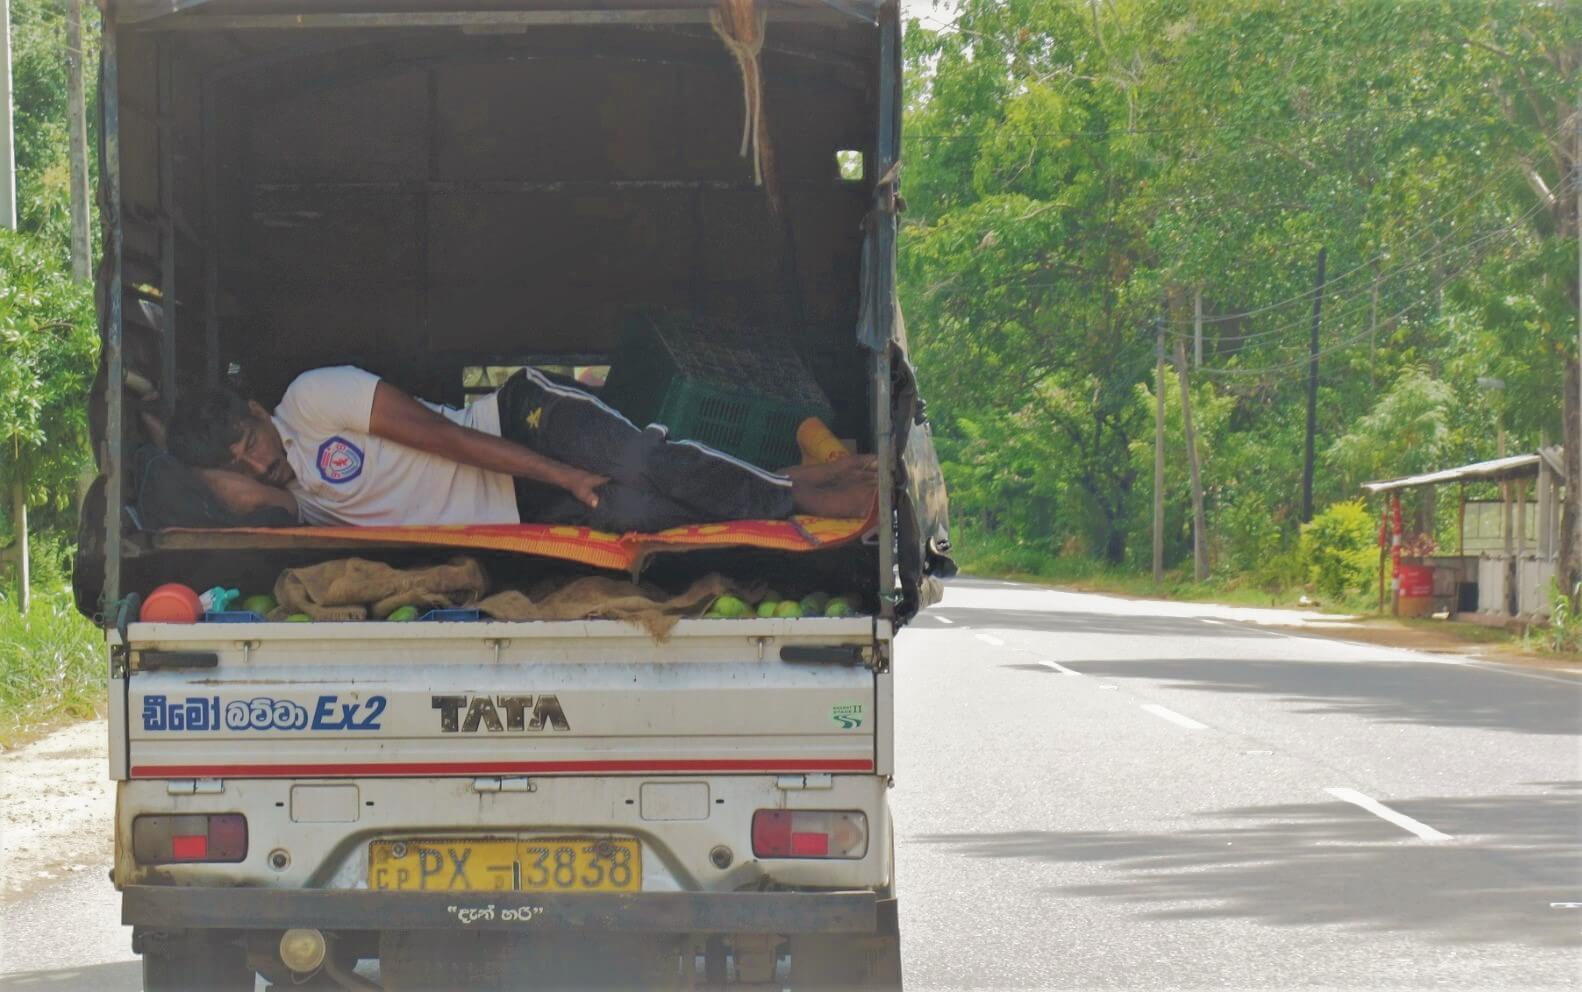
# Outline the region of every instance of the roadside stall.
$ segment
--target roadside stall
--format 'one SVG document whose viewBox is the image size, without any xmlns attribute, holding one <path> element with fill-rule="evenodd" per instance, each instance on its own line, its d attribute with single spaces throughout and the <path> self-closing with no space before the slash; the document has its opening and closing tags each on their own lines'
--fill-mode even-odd
<svg viewBox="0 0 1582 992">
<path fill-rule="evenodd" d="M 1553 445 L 1536 451 L 1410 476 L 1363 484 L 1366 494 L 1383 496 L 1380 536 L 1380 609 L 1389 595 L 1393 613 L 1406 616 L 1439 615 L 1501 623 L 1514 619 L 1543 620 L 1549 616 L 1548 588 L 1557 571 L 1564 472 L 1563 449 Z M 1456 484 L 1457 508 L 1456 542 L 1453 551 L 1436 545 L 1433 524 L 1438 486 Z M 1467 485 L 1498 483 L 1500 499 L 1468 499 Z M 1415 515 L 1410 520 L 1402 511 L 1402 494 L 1410 490 L 1418 495 Z"/>
</svg>

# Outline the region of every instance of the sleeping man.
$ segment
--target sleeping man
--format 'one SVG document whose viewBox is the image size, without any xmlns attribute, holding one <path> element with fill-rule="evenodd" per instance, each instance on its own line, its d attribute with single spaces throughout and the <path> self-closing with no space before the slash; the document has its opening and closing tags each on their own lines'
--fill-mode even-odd
<svg viewBox="0 0 1582 992">
<path fill-rule="evenodd" d="M 661 426 L 640 429 L 586 391 L 561 385 L 531 368 L 518 371 L 496 392 L 459 410 L 421 401 L 360 368 L 345 366 L 311 370 L 295 378 L 273 412 L 224 388 L 211 388 L 180 402 L 166 441 L 172 454 L 199 473 L 219 501 L 234 513 L 280 506 L 305 523 L 351 525 L 551 523 L 589 526 L 599 530 L 651 532 L 691 523 L 787 517 L 795 512 L 838 518 L 867 515 L 876 493 L 876 461 L 869 455 L 771 473 L 695 442 L 670 440 Z"/>
</svg>

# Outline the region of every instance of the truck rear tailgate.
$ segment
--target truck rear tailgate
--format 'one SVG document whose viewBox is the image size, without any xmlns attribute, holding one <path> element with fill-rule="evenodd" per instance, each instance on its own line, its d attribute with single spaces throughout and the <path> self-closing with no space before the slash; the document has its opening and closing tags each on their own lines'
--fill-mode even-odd
<svg viewBox="0 0 1582 992">
<path fill-rule="evenodd" d="M 683 620 L 662 644 L 635 627 L 617 622 L 497 623 L 132 624 L 124 715 L 127 777 L 138 779 L 762 773 L 862 773 L 875 771 L 875 675 L 863 665 L 780 660 L 784 646 L 872 646 L 876 635 L 872 619 Z"/>
</svg>

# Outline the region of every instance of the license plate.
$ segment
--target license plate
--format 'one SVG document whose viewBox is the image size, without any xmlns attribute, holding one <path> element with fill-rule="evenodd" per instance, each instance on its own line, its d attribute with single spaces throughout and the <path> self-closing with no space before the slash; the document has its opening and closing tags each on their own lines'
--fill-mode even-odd
<svg viewBox="0 0 1582 992">
<path fill-rule="evenodd" d="M 455 840 L 431 839 L 371 842 L 369 853 L 369 888 L 376 890 L 431 891 L 622 892 L 641 890 L 640 841 L 625 838 L 556 837 L 552 838 Z"/>
</svg>

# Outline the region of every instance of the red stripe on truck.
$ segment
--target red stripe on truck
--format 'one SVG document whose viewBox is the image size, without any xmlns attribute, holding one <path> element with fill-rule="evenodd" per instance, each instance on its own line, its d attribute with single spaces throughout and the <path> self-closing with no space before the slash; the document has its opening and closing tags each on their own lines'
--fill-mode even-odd
<svg viewBox="0 0 1582 992">
<path fill-rule="evenodd" d="M 130 774 L 133 779 L 200 778 L 279 778 L 345 776 L 457 776 L 513 773 L 526 774 L 620 773 L 633 774 L 679 772 L 784 773 L 807 772 L 872 772 L 875 764 L 870 759 L 785 760 L 741 759 L 673 759 L 665 760 L 616 760 L 477 762 L 404 762 L 299 764 L 133 765 Z"/>
</svg>

